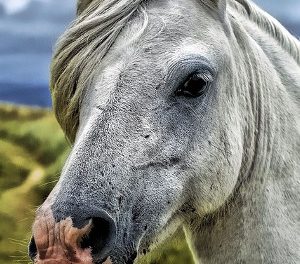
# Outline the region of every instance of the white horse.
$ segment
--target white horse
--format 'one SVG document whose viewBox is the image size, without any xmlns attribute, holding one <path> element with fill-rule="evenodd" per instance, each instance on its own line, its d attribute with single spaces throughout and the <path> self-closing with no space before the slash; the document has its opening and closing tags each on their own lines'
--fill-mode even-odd
<svg viewBox="0 0 300 264">
<path fill-rule="evenodd" d="M 43 205 L 39 208 L 33 228 L 33 237 L 30 247 L 30 255 L 36 263 L 131 263 L 175 231 L 178 227 L 183 226 L 196 263 L 300 263 L 300 187 L 300 107 L 300 44 L 279 23 L 248 0 L 87 0 L 79 2 L 78 17 L 59 41 L 52 65 L 52 95 L 57 118 L 69 139 L 74 145 L 57 185 Z"/>
</svg>

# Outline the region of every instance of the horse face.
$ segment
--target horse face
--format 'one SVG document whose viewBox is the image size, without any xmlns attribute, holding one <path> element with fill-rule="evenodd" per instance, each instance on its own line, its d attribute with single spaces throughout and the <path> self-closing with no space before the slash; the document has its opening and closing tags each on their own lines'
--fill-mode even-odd
<svg viewBox="0 0 300 264">
<path fill-rule="evenodd" d="M 59 182 L 37 214 L 33 230 L 32 255 L 37 251 L 37 262 L 50 261 L 70 261 L 76 263 L 101 263 L 109 256 L 112 263 L 132 263 L 138 253 L 143 253 L 177 228 L 194 217 L 202 217 L 213 212 L 223 205 L 232 192 L 236 183 L 241 162 L 241 135 L 236 132 L 241 130 L 234 89 L 234 79 L 228 37 L 225 32 L 223 22 L 216 18 L 217 14 L 197 1 L 176 0 L 151 3 L 147 6 L 148 25 L 144 29 L 145 14 L 138 15 L 124 29 L 102 62 L 85 92 L 80 111 L 80 124 L 73 149 L 66 163 Z"/>
</svg>

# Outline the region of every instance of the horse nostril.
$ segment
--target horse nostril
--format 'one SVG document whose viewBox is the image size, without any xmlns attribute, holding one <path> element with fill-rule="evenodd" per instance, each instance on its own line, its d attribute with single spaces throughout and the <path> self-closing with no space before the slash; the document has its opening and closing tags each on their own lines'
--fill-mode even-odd
<svg viewBox="0 0 300 264">
<path fill-rule="evenodd" d="M 110 251 L 114 245 L 116 236 L 116 229 L 115 222 L 107 214 L 103 217 L 98 217 L 92 218 L 92 226 L 91 230 L 87 235 L 82 238 L 80 245 L 82 249 L 88 248 L 92 248 L 92 253 L 95 259 L 105 259 Z"/>
<path fill-rule="evenodd" d="M 30 242 L 29 245 L 28 250 L 28 254 L 31 260 L 34 261 L 34 260 L 37 255 L 37 249 L 36 244 L 34 238 L 35 237 L 32 237 Z"/>
</svg>

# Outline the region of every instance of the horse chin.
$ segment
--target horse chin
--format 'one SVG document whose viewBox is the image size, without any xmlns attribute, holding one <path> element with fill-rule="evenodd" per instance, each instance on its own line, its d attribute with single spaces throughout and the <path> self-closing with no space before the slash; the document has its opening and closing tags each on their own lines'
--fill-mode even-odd
<svg viewBox="0 0 300 264">
<path fill-rule="evenodd" d="M 105 264 L 133 264 L 134 262 L 137 258 L 137 252 L 135 251 L 131 253 L 128 253 L 128 255 L 115 255 L 110 258 L 110 262 L 103 262 Z M 96 262 L 96 264 L 100 264 L 101 262 Z"/>
<path fill-rule="evenodd" d="M 85 264 L 89 263 L 94 264 L 116 264 L 114 263 L 123 264 L 133 264 L 135 259 L 136 258 L 131 259 L 126 257 L 119 258 L 119 257 L 109 257 L 105 260 L 96 260 L 88 262 L 84 260 L 80 261 L 71 261 L 67 258 L 41 259 L 37 258 L 33 260 L 33 263 L 38 264 L 68 264 L 72 263 L 77 264 Z M 125 260 L 126 258 L 127 260 L 127 261 Z"/>
<path fill-rule="evenodd" d="M 175 215 L 169 219 L 164 225 L 158 225 L 151 227 L 153 228 L 148 228 L 147 232 L 144 232 L 142 237 L 139 241 L 138 246 L 139 244 L 137 251 L 139 256 L 141 256 L 146 254 L 156 249 L 162 245 L 166 240 L 173 236 L 182 225 L 182 220 Z"/>
<path fill-rule="evenodd" d="M 127 264 L 133 264 L 138 257 L 144 255 L 150 251 L 151 244 L 152 244 L 148 239 L 146 243 L 144 243 L 145 236 L 145 234 L 144 233 L 142 237 L 143 238 L 130 240 L 125 242 L 125 245 L 116 245 L 115 249 L 113 249 L 110 253 L 110 263 L 108 262 L 108 264 Z M 102 264 L 102 262 L 97 261 L 96 264 Z M 106 264 L 107 264 L 106 262 L 103 262 Z"/>
<path fill-rule="evenodd" d="M 136 260 L 138 255 L 138 251 L 136 247 L 136 243 L 135 243 L 131 240 L 130 240 L 120 244 L 115 244 L 115 247 L 108 253 L 108 257 L 105 258 L 107 259 L 101 259 L 95 255 L 92 254 L 93 258 L 93 263 L 91 264 L 133 264 L 135 260 Z M 84 264 L 86 263 L 81 263 Z"/>
</svg>

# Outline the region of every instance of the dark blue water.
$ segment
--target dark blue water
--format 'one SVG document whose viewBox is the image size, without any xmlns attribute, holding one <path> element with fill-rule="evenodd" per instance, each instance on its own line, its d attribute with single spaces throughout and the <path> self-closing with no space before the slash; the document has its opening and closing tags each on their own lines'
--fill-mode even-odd
<svg viewBox="0 0 300 264">
<path fill-rule="evenodd" d="M 0 83 L 0 101 L 4 102 L 24 105 L 44 107 L 51 107 L 51 99 L 49 89 L 47 85 L 39 84 L 30 84 L 8 83 Z"/>
</svg>

